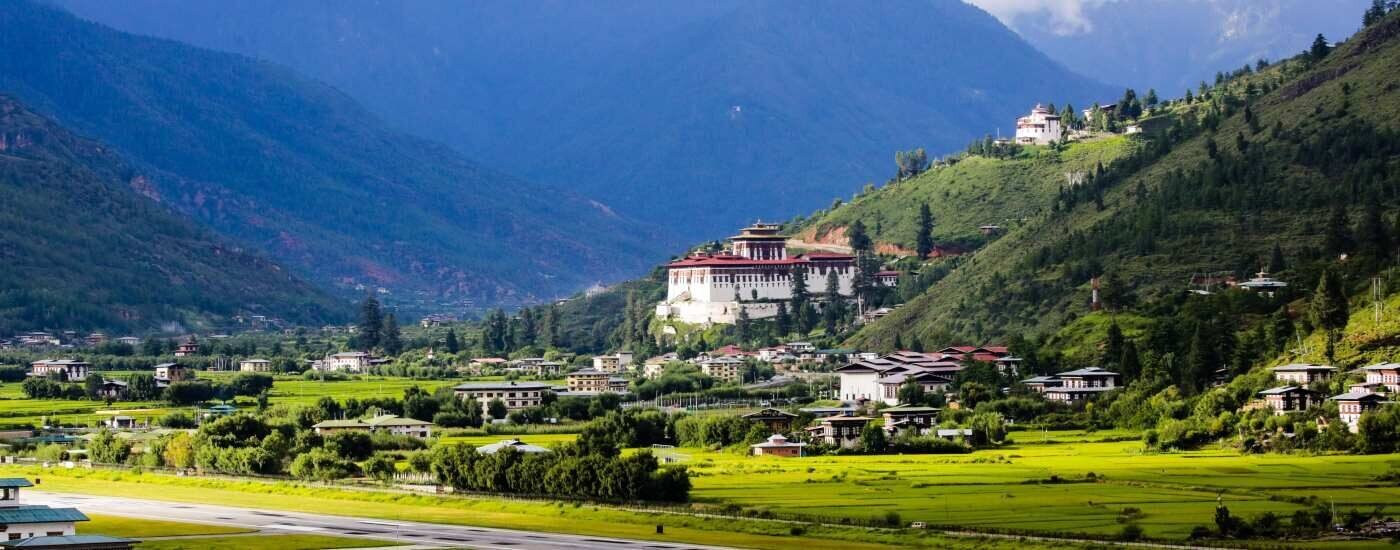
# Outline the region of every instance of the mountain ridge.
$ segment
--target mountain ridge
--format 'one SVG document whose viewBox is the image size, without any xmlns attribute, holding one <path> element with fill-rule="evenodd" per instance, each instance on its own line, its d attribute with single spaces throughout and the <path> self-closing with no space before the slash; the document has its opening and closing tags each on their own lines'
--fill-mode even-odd
<svg viewBox="0 0 1400 550">
<path fill-rule="evenodd" d="M 341 86 L 356 97 L 367 97 L 382 116 L 532 180 L 599 198 L 622 215 L 658 226 L 677 244 L 714 235 L 758 217 L 778 220 L 829 202 L 855 182 L 883 179 L 895 150 L 924 147 L 937 153 L 951 150 L 1014 119 L 1038 101 L 1089 103 L 1118 92 L 1064 69 L 982 11 L 955 0 L 908 0 L 877 4 L 812 2 L 797 10 L 782 2 L 727 2 L 661 5 L 623 0 L 577 6 L 560 3 L 524 10 L 508 2 L 380 4 L 358 3 L 275 3 L 264 10 L 239 3 L 147 1 L 137 6 L 66 0 L 58 3 L 88 17 L 124 28 L 284 62 Z M 358 69 L 337 61 L 347 49 L 363 53 L 366 63 Z M 509 40 L 511 33 L 542 37 L 527 43 Z M 383 74 L 406 85 L 385 91 Z M 674 216 L 676 212 L 703 212 L 705 216 Z"/>
<path fill-rule="evenodd" d="M 638 271 L 660 254 L 648 228 L 619 217 L 574 194 L 540 186 L 476 165 L 445 146 L 391 129 L 345 94 L 269 62 L 187 46 L 170 40 L 128 35 L 25 0 L 0 5 L 0 48 L 31 53 L 0 60 L 0 86 L 71 129 L 108 141 L 150 177 L 148 192 L 221 233 L 265 251 L 311 279 L 348 295 L 379 287 L 389 288 L 396 303 L 429 310 L 526 303 L 567 293 L 598 280 L 612 280 Z"/>
<path fill-rule="evenodd" d="M 348 319 L 349 303 L 333 299 L 278 265 L 221 239 L 139 193 L 145 176 L 125 163 L 104 144 L 82 138 L 31 111 L 13 98 L 0 95 L 0 212 L 0 256 L 7 267 L 0 279 L 0 333 L 47 329 L 147 330 L 173 322 L 184 326 L 229 327 L 233 315 L 264 315 L 306 324 Z"/>
</svg>

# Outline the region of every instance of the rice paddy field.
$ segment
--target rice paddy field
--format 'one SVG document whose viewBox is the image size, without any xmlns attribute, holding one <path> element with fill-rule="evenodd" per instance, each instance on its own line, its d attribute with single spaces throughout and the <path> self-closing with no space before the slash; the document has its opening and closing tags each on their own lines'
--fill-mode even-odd
<svg viewBox="0 0 1400 550">
<path fill-rule="evenodd" d="M 1400 455 L 1242 455 L 1231 450 L 1208 450 L 1169 454 L 1144 454 L 1138 441 L 1120 441 L 1122 434 L 1059 433 L 1042 435 L 1022 432 L 1013 436 L 1026 442 L 965 455 L 850 456 L 785 459 L 695 450 L 689 457 L 697 502 L 733 504 L 774 513 L 818 517 L 840 522 L 841 517 L 879 519 L 889 512 L 898 513 L 904 522 L 925 521 L 932 525 L 1018 533 L 1116 535 L 1127 521 L 1140 525 L 1149 537 L 1184 541 L 1194 525 L 1212 525 L 1218 498 L 1237 516 L 1251 517 L 1269 511 L 1285 516 L 1314 502 L 1334 506 L 1339 513 L 1354 508 L 1369 511 L 1379 507 L 1387 514 L 1400 515 L 1400 485 L 1375 481 L 1378 474 L 1400 468 Z"/>
</svg>

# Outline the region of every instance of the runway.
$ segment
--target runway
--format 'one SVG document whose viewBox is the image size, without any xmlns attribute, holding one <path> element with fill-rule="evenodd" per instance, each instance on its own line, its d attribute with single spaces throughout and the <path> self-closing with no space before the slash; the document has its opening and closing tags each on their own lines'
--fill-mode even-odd
<svg viewBox="0 0 1400 550">
<path fill-rule="evenodd" d="M 213 524 L 254 529 L 267 534 L 308 533 L 335 536 L 361 537 L 423 547 L 490 549 L 502 550 L 543 549 L 691 550 L 719 550 L 723 548 L 661 541 L 647 541 L 454 525 L 302 513 L 277 510 L 264 510 L 117 497 L 96 496 L 26 490 L 25 503 L 77 508 L 82 512 L 139 518 Z"/>
</svg>

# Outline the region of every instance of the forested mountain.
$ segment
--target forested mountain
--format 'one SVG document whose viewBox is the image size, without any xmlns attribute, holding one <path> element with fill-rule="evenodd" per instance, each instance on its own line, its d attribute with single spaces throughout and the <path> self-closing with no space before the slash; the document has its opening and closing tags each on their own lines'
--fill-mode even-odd
<svg viewBox="0 0 1400 550">
<path fill-rule="evenodd" d="M 11 53 L 0 57 L 0 87 L 66 127 L 108 143 L 145 176 L 139 191 L 275 258 L 314 281 L 362 295 L 356 286 L 389 288 L 391 303 L 509 304 L 563 294 L 594 282 L 636 273 L 655 261 L 660 249 L 645 228 L 616 215 L 602 204 L 539 186 L 485 169 L 446 147 L 394 130 L 342 93 L 273 64 L 160 39 L 125 34 L 25 0 L 0 2 L 0 49 Z"/>
<path fill-rule="evenodd" d="M 1155 122 L 1163 129 L 1130 138 L 1141 142 L 1135 153 L 1107 163 L 1079 185 L 1068 186 L 1037 206 L 1042 210 L 983 248 L 912 302 L 855 335 L 853 344 L 887 348 L 897 338 L 938 343 L 953 340 L 977 341 L 1051 333 L 1089 311 L 1091 278 L 1101 278 L 1104 307 L 1124 315 L 1171 316 L 1177 311 L 1216 311 L 1210 307 L 1185 301 L 1193 275 L 1221 274 L 1243 279 L 1264 267 L 1292 285 L 1278 299 L 1283 304 L 1315 287 L 1324 268 L 1337 274 L 1351 292 L 1357 292 L 1394 257 L 1395 216 L 1400 209 L 1400 75 L 1400 17 L 1392 14 L 1331 51 L 1322 43 L 1308 54 L 1256 71 L 1236 71 L 1233 78 L 1187 101 L 1174 101 Z M 900 185 L 875 192 L 868 201 L 902 201 Z M 1185 325 L 1169 339 L 1182 346 L 1193 338 Z M 1234 328 L 1208 321 L 1206 334 L 1230 334 Z M 1293 304 L 1284 313 L 1306 319 L 1304 307 Z"/>
<path fill-rule="evenodd" d="M 651 2 L 637 0 L 525 3 L 505 1 L 453 2 L 138 0 L 120 3 L 80 0 L 59 1 L 77 13 L 123 29 L 274 60 L 337 85 L 392 122 L 444 142 L 507 171 L 598 198 L 626 215 L 645 219 L 687 241 L 711 237 L 757 217 L 782 218 L 823 205 L 861 181 L 882 180 L 891 173 L 894 151 L 923 147 L 938 154 L 1010 125 L 1036 102 L 1087 104 L 1116 97 L 1121 91 L 1070 72 L 1030 46 L 988 14 L 959 0 L 825 1 L 796 4 L 781 1 Z"/>
<path fill-rule="evenodd" d="M 1216 72 L 1264 59 L 1283 59 L 1306 49 L 1318 32 L 1336 40 L 1355 32 L 1359 22 L 1355 16 L 1371 4 L 1371 0 L 1159 0 L 1044 2 L 1016 0 L 968 0 L 995 15 L 1040 50 L 1077 71 L 1093 74 L 1105 81 L 1174 96 L 1204 80 L 1212 82 Z"/>
<path fill-rule="evenodd" d="M 109 146 L 77 137 L 9 97 L 0 96 L 0 265 L 0 335 L 25 330 L 70 329 L 140 330 L 177 322 L 189 327 L 224 322 L 234 314 L 260 314 L 308 324 L 347 320 L 350 307 L 307 284 L 274 263 L 231 244 L 137 192 L 148 184 L 143 174 L 124 163 Z"/>
</svg>

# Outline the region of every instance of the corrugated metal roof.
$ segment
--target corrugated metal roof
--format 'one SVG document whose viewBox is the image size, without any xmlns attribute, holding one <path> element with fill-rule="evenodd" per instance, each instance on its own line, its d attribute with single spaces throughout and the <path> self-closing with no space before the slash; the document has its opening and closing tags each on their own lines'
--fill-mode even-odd
<svg viewBox="0 0 1400 550">
<path fill-rule="evenodd" d="M 88 517 L 76 509 L 72 508 L 52 508 L 40 505 L 29 505 L 10 508 L 0 508 L 0 524 L 14 524 L 60 522 L 81 521 L 88 521 Z"/>
</svg>

